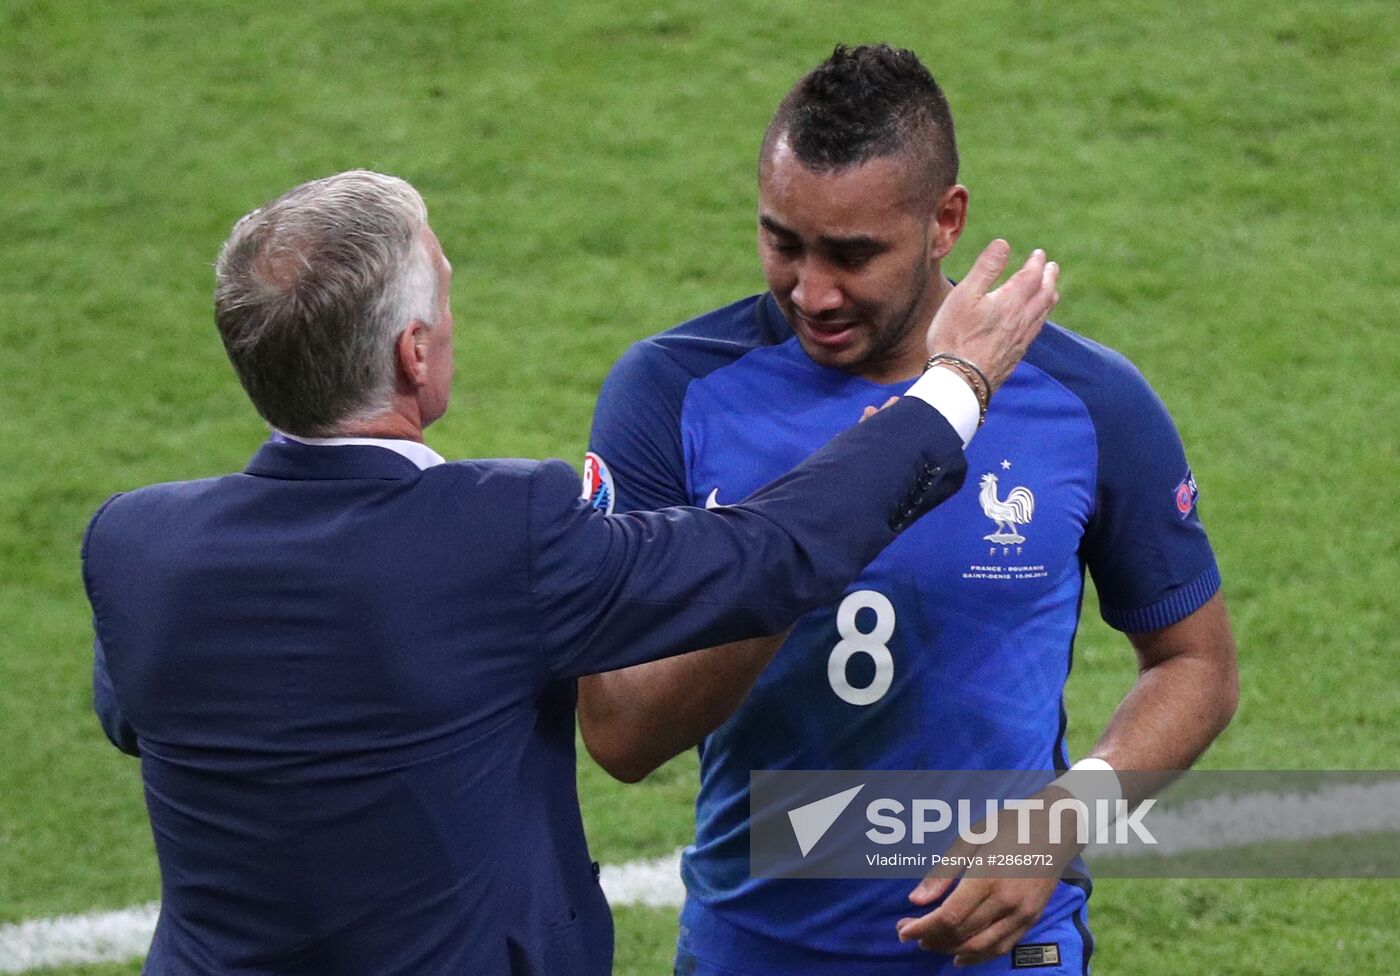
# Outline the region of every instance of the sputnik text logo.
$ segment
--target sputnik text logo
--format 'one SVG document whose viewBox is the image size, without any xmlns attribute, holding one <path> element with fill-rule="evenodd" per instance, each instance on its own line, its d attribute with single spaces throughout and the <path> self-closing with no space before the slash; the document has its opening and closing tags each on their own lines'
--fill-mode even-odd
<svg viewBox="0 0 1400 976">
<path fill-rule="evenodd" d="M 968 844 L 987 844 L 997 839 L 999 811 L 1015 812 L 1017 844 L 1030 844 L 1030 814 L 1048 810 L 1050 842 L 1058 844 L 1066 833 L 1075 835 L 1079 843 L 1125 844 L 1132 840 L 1152 846 L 1159 843 L 1142 821 L 1157 800 L 1148 798 L 1134 809 L 1124 800 L 1099 799 L 1089 802 L 1071 796 L 1048 804 L 1041 797 L 984 801 L 980 805 L 963 798 L 951 804 L 943 799 L 915 799 L 909 805 L 887 796 L 870 800 L 864 813 L 870 826 L 863 836 L 878 845 L 897 845 L 909 839 L 923 845 L 930 837 L 951 832 Z M 789 810 L 787 815 L 802 858 L 807 856 L 867 784 L 861 784 Z M 1067 823 L 1063 817 L 1066 813 L 1072 814 Z"/>
</svg>

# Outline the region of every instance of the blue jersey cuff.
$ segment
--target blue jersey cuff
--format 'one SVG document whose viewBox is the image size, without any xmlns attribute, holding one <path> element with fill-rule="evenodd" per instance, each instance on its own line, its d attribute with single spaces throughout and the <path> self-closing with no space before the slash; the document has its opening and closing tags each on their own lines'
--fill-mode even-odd
<svg viewBox="0 0 1400 976">
<path fill-rule="evenodd" d="M 1166 597 L 1146 607 L 1125 611 L 1101 606 L 1101 616 L 1111 627 L 1126 633 L 1138 633 L 1162 629 L 1182 620 L 1205 604 L 1221 587 L 1221 578 L 1218 566 L 1213 560 L 1211 565 L 1193 580 L 1175 590 Z"/>
</svg>

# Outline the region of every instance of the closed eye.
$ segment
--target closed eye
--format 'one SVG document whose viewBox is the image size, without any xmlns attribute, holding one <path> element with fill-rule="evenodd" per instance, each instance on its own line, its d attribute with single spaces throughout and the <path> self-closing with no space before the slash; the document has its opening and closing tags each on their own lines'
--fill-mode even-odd
<svg viewBox="0 0 1400 976">
<path fill-rule="evenodd" d="M 871 251 L 862 251 L 854 253 L 837 253 L 832 256 L 832 262 L 843 269 L 852 270 L 858 270 L 868 264 L 874 255 Z"/>
<path fill-rule="evenodd" d="M 785 231 L 779 231 L 765 225 L 762 237 L 764 247 L 774 253 L 788 257 L 796 256 L 802 249 L 802 244 L 797 236 Z"/>
</svg>

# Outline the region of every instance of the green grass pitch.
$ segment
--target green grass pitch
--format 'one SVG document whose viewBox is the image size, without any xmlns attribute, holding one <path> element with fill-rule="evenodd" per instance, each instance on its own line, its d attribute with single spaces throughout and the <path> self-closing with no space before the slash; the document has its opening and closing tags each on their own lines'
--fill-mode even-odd
<svg viewBox="0 0 1400 976">
<path fill-rule="evenodd" d="M 1065 267 L 1057 321 L 1128 353 L 1169 403 L 1187 442 L 1240 642 L 1244 700 L 1233 725 L 1204 760 L 1211 768 L 1394 768 L 1400 757 L 1396 420 L 1400 419 L 1400 60 L 1400 22 L 1393 0 L 1312 0 L 1165 5 L 1136 0 L 849 4 L 814 2 L 416 3 L 8 0 L 0 8 L 0 506 L 0 923 L 152 900 L 158 883 L 135 765 L 108 748 L 88 707 L 89 625 L 78 577 L 77 544 L 89 513 L 113 490 L 239 469 L 264 434 L 225 362 L 210 321 L 211 261 L 235 217 L 301 180 L 360 165 L 402 174 L 421 188 L 456 272 L 458 374 L 454 407 L 429 438 L 445 456 L 581 456 L 596 386 L 630 341 L 762 287 L 753 246 L 755 151 L 766 117 L 788 85 L 839 41 L 886 40 L 918 50 L 948 91 L 958 126 L 973 219 L 949 269 L 958 274 L 991 235 L 1048 249 Z M 1093 903 L 1099 973 L 1380 973 L 1400 970 L 1400 883 L 1377 881 L 1101 882 Z M 585 761 L 581 784 L 595 855 L 610 863 L 670 851 L 688 838 L 695 763 L 682 758 L 641 787 L 619 787 Z M 1134 676 L 1130 651 L 1088 605 L 1069 692 L 1074 746 L 1084 749 Z M 674 912 L 618 910 L 619 974 L 667 973 Z M 50 970 L 67 976 L 138 971 L 134 963 Z"/>
</svg>

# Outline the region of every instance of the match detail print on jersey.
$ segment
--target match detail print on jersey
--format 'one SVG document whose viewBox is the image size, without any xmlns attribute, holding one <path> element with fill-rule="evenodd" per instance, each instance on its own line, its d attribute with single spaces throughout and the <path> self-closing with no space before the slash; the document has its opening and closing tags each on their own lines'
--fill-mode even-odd
<svg viewBox="0 0 1400 976">
<path fill-rule="evenodd" d="M 970 563 L 962 574 L 963 580 L 1033 580 L 1047 578 L 1049 574 L 1045 564 L 1026 551 L 1027 537 L 1024 533 L 1036 514 L 1037 499 L 1030 487 L 1011 481 L 1012 460 L 1005 458 L 1000 461 L 1001 475 L 988 471 L 980 475 L 978 500 L 982 513 L 994 524 L 994 531 L 980 537 L 991 545 Z M 1004 493 L 1000 478 L 1006 478 L 1010 486 Z"/>
</svg>

